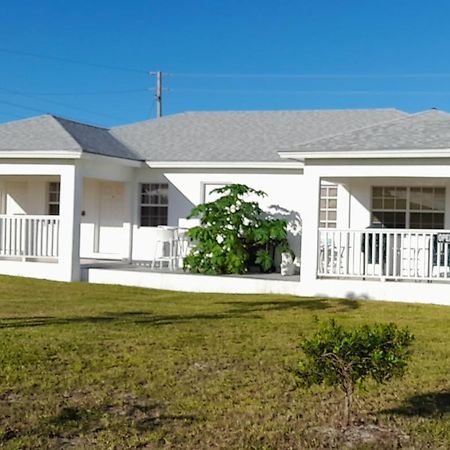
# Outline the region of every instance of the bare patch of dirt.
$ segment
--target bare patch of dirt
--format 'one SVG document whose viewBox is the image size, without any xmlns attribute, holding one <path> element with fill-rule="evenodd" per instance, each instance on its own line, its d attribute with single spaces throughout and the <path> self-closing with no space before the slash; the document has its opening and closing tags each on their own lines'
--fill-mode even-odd
<svg viewBox="0 0 450 450">
<path fill-rule="evenodd" d="M 317 427 L 310 430 L 309 433 L 314 440 L 319 441 L 326 448 L 335 449 L 375 449 L 379 450 L 384 449 L 395 449 L 404 448 L 409 441 L 409 436 L 400 430 L 386 428 L 376 425 L 356 425 L 345 428 L 327 427 Z"/>
</svg>

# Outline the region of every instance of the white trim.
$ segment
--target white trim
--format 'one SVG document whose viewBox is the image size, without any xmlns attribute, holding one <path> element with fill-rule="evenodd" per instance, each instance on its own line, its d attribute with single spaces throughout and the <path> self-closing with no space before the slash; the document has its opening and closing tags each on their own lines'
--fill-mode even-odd
<svg viewBox="0 0 450 450">
<path fill-rule="evenodd" d="M 95 153 L 90 153 L 85 151 L 82 155 L 82 159 L 91 160 L 102 161 L 107 160 L 113 162 L 119 163 L 125 166 L 138 168 L 143 166 L 143 162 L 141 161 L 129 159 L 125 158 L 117 157 Z"/>
<path fill-rule="evenodd" d="M 82 155 L 81 151 L 70 150 L 52 151 L 37 150 L 35 151 L 0 151 L 0 159 L 21 159 L 25 158 L 34 159 L 80 159 Z"/>
<path fill-rule="evenodd" d="M 358 151 L 318 151 L 314 152 L 310 151 L 283 151 L 277 152 L 281 159 L 292 159 L 296 160 L 313 159 L 354 158 L 409 158 L 413 157 L 418 158 L 437 158 L 446 156 L 450 157 L 450 148 L 444 149 L 425 149 L 403 150 L 380 150 Z"/>
<path fill-rule="evenodd" d="M 165 169 L 176 168 L 187 169 L 194 168 L 219 169 L 223 168 L 238 169 L 302 169 L 304 165 L 303 163 L 295 162 L 272 162 L 250 161 L 244 161 L 240 162 L 232 161 L 228 162 L 216 161 L 146 161 L 146 164 L 151 168 L 160 168 Z"/>
</svg>

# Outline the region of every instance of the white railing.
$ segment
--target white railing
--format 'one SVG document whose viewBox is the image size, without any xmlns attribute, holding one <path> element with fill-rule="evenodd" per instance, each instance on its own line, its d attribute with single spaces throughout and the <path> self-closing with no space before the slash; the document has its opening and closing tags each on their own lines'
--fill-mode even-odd
<svg viewBox="0 0 450 450">
<path fill-rule="evenodd" d="M 450 230 L 379 229 L 348 230 L 319 229 L 319 248 L 317 273 L 319 277 L 369 279 L 386 279 L 433 280 L 450 281 Z"/>
<path fill-rule="evenodd" d="M 59 254 L 58 250 L 59 244 L 59 232 L 60 220 L 58 216 L 50 216 L 38 215 L 34 216 L 26 215 L 0 215 L 0 257 L 44 258 L 57 258 Z"/>
</svg>

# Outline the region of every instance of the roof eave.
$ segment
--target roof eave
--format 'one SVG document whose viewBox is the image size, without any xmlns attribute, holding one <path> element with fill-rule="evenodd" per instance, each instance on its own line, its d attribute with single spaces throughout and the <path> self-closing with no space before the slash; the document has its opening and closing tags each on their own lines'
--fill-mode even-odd
<svg viewBox="0 0 450 450">
<path fill-rule="evenodd" d="M 394 149 L 390 150 L 347 151 L 283 151 L 277 152 L 281 159 L 286 160 L 304 161 L 306 159 L 350 159 L 355 158 L 372 159 L 389 158 L 387 159 L 418 158 L 431 158 L 450 157 L 450 148 L 444 148 L 442 149 L 412 149 L 398 150 Z"/>
<path fill-rule="evenodd" d="M 82 152 L 77 150 L 58 151 L 38 150 L 27 150 L 23 151 L 19 150 L 0 150 L 0 159 L 80 159 L 82 155 Z"/>
<path fill-rule="evenodd" d="M 297 170 L 303 168 L 303 163 L 295 162 L 273 161 L 275 162 L 267 161 L 190 161 L 150 161 L 146 161 L 147 166 L 151 168 L 166 169 L 244 169 L 288 169 Z"/>
</svg>

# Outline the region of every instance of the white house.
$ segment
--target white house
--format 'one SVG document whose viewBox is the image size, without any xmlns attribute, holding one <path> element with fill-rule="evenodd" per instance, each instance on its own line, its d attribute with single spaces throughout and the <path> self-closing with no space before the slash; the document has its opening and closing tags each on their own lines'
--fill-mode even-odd
<svg viewBox="0 0 450 450">
<path fill-rule="evenodd" d="M 80 280 L 80 261 L 121 260 L 121 266 L 97 268 L 86 266 L 89 280 L 94 281 L 196 290 L 242 292 L 287 292 L 303 295 L 320 295 L 450 303 L 450 114 L 434 110 L 411 115 L 394 109 L 309 111 L 185 113 L 109 129 L 95 127 L 48 115 L 0 125 L 0 273 L 67 281 Z M 212 188 L 229 183 L 244 183 L 268 193 L 261 205 L 264 209 L 289 221 L 291 228 L 290 243 L 301 260 L 301 275 L 289 281 L 198 276 L 177 273 L 153 272 L 141 266 L 154 259 L 163 227 L 182 225 L 194 205 L 209 199 Z"/>
</svg>

